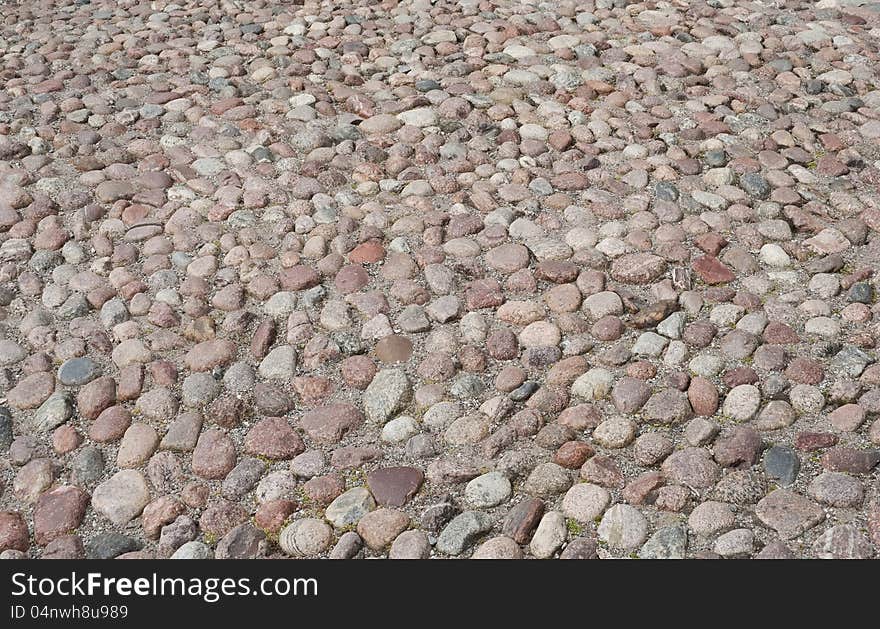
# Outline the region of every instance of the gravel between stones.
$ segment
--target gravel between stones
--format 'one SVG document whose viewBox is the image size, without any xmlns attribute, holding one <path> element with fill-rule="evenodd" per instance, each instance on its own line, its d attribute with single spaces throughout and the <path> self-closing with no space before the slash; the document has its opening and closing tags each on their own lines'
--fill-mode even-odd
<svg viewBox="0 0 880 629">
<path fill-rule="evenodd" d="M 188 0 L 40 0 L 4 5 L 0 40 L 0 557 L 665 558 L 873 558 L 880 544 L 880 377 L 875 272 L 880 260 L 880 15 L 874 5 L 844 0 L 752 4 L 741 0 L 533 2 L 506 0 L 359 2 Z"/>
</svg>

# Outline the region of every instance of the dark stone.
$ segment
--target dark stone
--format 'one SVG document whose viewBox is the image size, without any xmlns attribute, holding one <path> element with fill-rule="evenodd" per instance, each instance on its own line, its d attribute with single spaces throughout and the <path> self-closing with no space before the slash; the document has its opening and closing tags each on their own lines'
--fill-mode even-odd
<svg viewBox="0 0 880 629">
<path fill-rule="evenodd" d="M 657 198 L 664 201 L 673 202 L 678 200 L 679 196 L 679 190 L 673 183 L 662 181 L 655 184 L 655 194 Z"/>
<path fill-rule="evenodd" d="M 436 533 L 458 513 L 458 509 L 452 504 L 448 502 L 442 502 L 429 507 L 422 515 L 420 521 L 421 527 L 429 531 Z"/>
<path fill-rule="evenodd" d="M 525 544 L 529 542 L 544 513 L 545 507 L 544 502 L 538 498 L 531 498 L 520 503 L 510 510 L 504 520 L 501 532 L 520 544 Z"/>
<path fill-rule="evenodd" d="M 873 288 L 870 284 L 863 282 L 853 284 L 848 293 L 848 298 L 850 302 L 869 304 L 873 303 L 874 293 Z"/>
<path fill-rule="evenodd" d="M 115 531 L 101 532 L 85 544 L 86 557 L 90 559 L 112 559 L 124 553 L 129 552 L 138 551 L 143 548 L 143 543 L 135 538 L 127 536 Z"/>
<path fill-rule="evenodd" d="M 68 360 L 61 365 L 58 374 L 58 378 L 61 383 L 67 385 L 78 386 L 86 384 L 101 375 L 102 371 L 100 366 L 89 358 L 85 357 L 80 357 Z"/>
<path fill-rule="evenodd" d="M 418 491 L 424 480 L 424 473 L 416 467 L 391 467 L 376 470 L 367 475 L 367 485 L 379 505 L 386 506 L 400 507 L 406 504 Z"/>
<path fill-rule="evenodd" d="M 510 399 L 516 402 L 523 401 L 527 399 L 538 390 L 539 384 L 533 381 L 526 381 L 516 389 L 509 394 Z"/>
<path fill-rule="evenodd" d="M 741 175 L 739 180 L 740 186 L 746 193 L 753 197 L 763 199 L 768 197 L 771 191 L 771 187 L 764 177 L 756 173 L 746 173 Z"/>
<path fill-rule="evenodd" d="M 797 477 L 800 467 L 800 460 L 794 449 L 787 446 L 773 446 L 765 452 L 763 464 L 766 473 L 769 478 L 777 480 L 781 485 L 786 486 L 793 484 Z"/>
<path fill-rule="evenodd" d="M 71 479 L 74 484 L 84 487 L 89 487 L 95 483 L 102 475 L 104 470 L 104 462 L 102 453 L 97 447 L 91 446 L 86 446 L 78 451 L 71 463 Z"/>
<path fill-rule="evenodd" d="M 4 451 L 8 450 L 12 443 L 13 439 L 13 433 L 12 416 L 8 409 L 4 407 L 0 407 L 0 451 Z"/>
</svg>

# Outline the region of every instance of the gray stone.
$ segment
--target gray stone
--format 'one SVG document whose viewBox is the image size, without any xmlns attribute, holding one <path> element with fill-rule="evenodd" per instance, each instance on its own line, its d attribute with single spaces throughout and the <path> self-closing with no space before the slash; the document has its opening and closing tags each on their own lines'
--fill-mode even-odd
<svg viewBox="0 0 880 629">
<path fill-rule="evenodd" d="M 465 511 L 450 521 L 439 535 L 436 546 L 437 550 L 448 555 L 459 555 L 474 543 L 480 535 L 490 530 L 493 523 L 489 515 L 481 512 L 471 511 Z"/>
<path fill-rule="evenodd" d="M 4 451 L 8 450 L 13 440 L 13 423 L 11 414 L 7 408 L 0 406 L 0 451 Z"/>
<path fill-rule="evenodd" d="M 396 413 L 402 410 L 411 397 L 411 387 L 407 377 L 402 369 L 386 369 L 378 372 L 363 394 L 363 401 L 365 414 L 370 421 L 383 424 Z"/>
<path fill-rule="evenodd" d="M 638 556 L 643 559 L 684 559 L 686 554 L 688 539 L 686 527 L 680 524 L 676 524 L 659 528 L 641 548 Z"/>
<path fill-rule="evenodd" d="M 477 508 L 485 508 L 497 506 L 509 498 L 512 491 L 511 483 L 501 472 L 491 472 L 482 475 L 470 481 L 465 488 L 465 497 L 470 504 Z"/>
<path fill-rule="evenodd" d="M 353 487 L 336 498 L 326 507 L 325 516 L 336 528 L 342 528 L 355 524 L 365 515 L 375 508 L 376 504 L 374 499 L 366 487 Z"/>
<path fill-rule="evenodd" d="M 872 545 L 856 527 L 850 524 L 840 524 L 829 529 L 817 538 L 812 547 L 818 559 L 870 559 L 874 554 Z"/>
<path fill-rule="evenodd" d="M 65 392 L 55 392 L 37 409 L 30 421 L 30 426 L 33 431 L 38 432 L 49 432 L 68 421 L 73 414 L 73 403 L 69 394 Z"/>
<path fill-rule="evenodd" d="M 775 479 L 781 486 L 788 486 L 794 483 L 797 477 L 800 467 L 800 460 L 797 453 L 793 448 L 786 446 L 773 446 L 766 451 L 764 455 L 763 465 L 768 478 Z"/>
<path fill-rule="evenodd" d="M 133 537 L 127 536 L 115 531 L 108 531 L 97 534 L 85 544 L 86 557 L 90 559 L 112 559 L 124 553 L 141 550 L 143 543 Z"/>
<path fill-rule="evenodd" d="M 93 380 L 102 374 L 102 370 L 100 366 L 88 357 L 80 357 L 67 360 L 61 366 L 58 372 L 58 379 L 62 384 L 74 386 L 79 386 L 87 383 Z"/>
<path fill-rule="evenodd" d="M 749 529 L 735 529 L 719 536 L 716 541 L 713 548 L 715 552 L 725 558 L 738 558 L 750 556 L 754 549 L 754 543 L 755 537 L 753 532 Z"/>
<path fill-rule="evenodd" d="M 172 555 L 170 559 L 209 559 L 213 558 L 213 553 L 209 546 L 201 542 L 195 541 L 189 541 L 180 546 Z"/>
</svg>

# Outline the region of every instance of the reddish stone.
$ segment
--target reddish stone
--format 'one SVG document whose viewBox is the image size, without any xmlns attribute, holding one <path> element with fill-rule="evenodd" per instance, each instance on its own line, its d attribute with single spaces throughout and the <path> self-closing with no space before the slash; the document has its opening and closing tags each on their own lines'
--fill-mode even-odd
<svg viewBox="0 0 880 629">
<path fill-rule="evenodd" d="M 710 256 L 717 256 L 720 251 L 728 244 L 727 240 L 718 234 L 713 232 L 710 232 L 699 236 L 695 240 L 695 244 L 702 250 Z"/>
<path fill-rule="evenodd" d="M 125 432 L 131 424 L 131 415 L 127 409 L 120 405 L 108 407 L 101 413 L 89 428 L 89 438 L 100 443 L 112 442 L 122 438 Z"/>
<path fill-rule="evenodd" d="M 34 510 L 33 518 L 35 539 L 38 544 L 45 545 L 56 538 L 69 533 L 79 527 L 84 517 L 89 501 L 89 495 L 78 487 L 63 485 L 42 494 L 37 501 Z"/>
<path fill-rule="evenodd" d="M 232 428 L 238 425 L 245 411 L 245 401 L 232 395 L 227 394 L 219 397 L 212 402 L 207 408 L 206 417 L 211 421 L 217 425 L 227 429 Z"/>
<path fill-rule="evenodd" d="M 18 512 L 8 511 L 0 512 L 0 552 L 10 549 L 26 552 L 29 545 L 29 535 L 27 523 L 22 514 Z"/>
<path fill-rule="evenodd" d="M 65 454 L 73 451 L 82 443 L 83 438 L 72 425 L 66 424 L 57 428 L 53 433 L 53 447 L 56 452 L 60 454 Z"/>
<path fill-rule="evenodd" d="M 348 403 L 333 403 L 320 408 L 304 413 L 300 421 L 300 425 L 314 442 L 325 444 L 338 443 L 348 431 L 360 425 L 364 420 L 364 416 L 358 408 Z"/>
<path fill-rule="evenodd" d="M 364 390 L 370 383 L 377 372 L 377 368 L 374 361 L 367 356 L 363 355 L 356 355 L 344 359 L 340 364 L 340 372 L 346 384 L 360 390 Z"/>
<path fill-rule="evenodd" d="M 193 473 L 205 479 L 218 480 L 225 478 L 235 465 L 236 453 L 235 447 L 231 439 L 222 431 L 215 429 L 210 429 L 200 436 L 192 456 L 192 469 Z"/>
<path fill-rule="evenodd" d="M 493 308 L 499 306 L 504 302 L 504 298 L 501 286 L 497 281 L 491 278 L 484 278 L 470 282 L 465 291 L 465 299 L 467 310 L 476 310 L 484 308 Z"/>
<path fill-rule="evenodd" d="M 326 506 L 345 491 L 345 481 L 337 474 L 329 474 L 327 475 L 314 477 L 308 481 L 303 485 L 303 490 L 309 498 L 321 506 Z"/>
<path fill-rule="evenodd" d="M 199 528 L 204 532 L 218 538 L 225 536 L 231 529 L 247 521 L 249 517 L 248 511 L 242 506 L 222 499 L 211 501 L 199 519 Z"/>
<path fill-rule="evenodd" d="M 782 322 L 772 321 L 768 323 L 763 332 L 763 339 L 765 343 L 782 345 L 799 343 L 800 339 L 796 332 L 790 327 Z"/>
<path fill-rule="evenodd" d="M 254 518 L 255 524 L 261 529 L 268 533 L 275 533 L 279 532 L 286 522 L 289 517 L 296 511 L 298 505 L 295 501 L 289 500 L 274 500 L 261 504 L 258 508 Z"/>
<path fill-rule="evenodd" d="M 283 270 L 279 273 L 279 280 L 282 288 L 287 291 L 298 291 L 303 290 L 317 286 L 320 282 L 320 277 L 317 271 L 309 267 L 302 265 L 297 265 Z"/>
<path fill-rule="evenodd" d="M 277 327 L 274 320 L 267 318 L 257 327 L 252 338 L 250 349 L 252 356 L 257 359 L 261 359 L 265 357 L 275 340 Z"/>
<path fill-rule="evenodd" d="M 94 380 L 83 386 L 80 390 L 77 397 L 77 408 L 80 415 L 88 419 L 95 419 L 106 409 L 112 406 L 116 401 L 116 385 L 115 381 L 112 377 L 106 376 Z"/>
<path fill-rule="evenodd" d="M 831 433 L 813 432 L 801 432 L 796 436 L 795 443 L 796 448 L 803 451 L 813 451 L 830 448 L 838 443 L 838 436 Z"/>
<path fill-rule="evenodd" d="M 708 284 L 718 284 L 733 281 L 736 277 L 734 273 L 715 257 L 711 255 L 707 255 L 699 258 L 692 263 L 693 270 L 699 275 L 702 280 Z"/>
<path fill-rule="evenodd" d="M 621 497 L 627 502 L 634 505 L 639 505 L 645 503 L 651 493 L 660 487 L 665 483 L 665 479 L 661 473 L 657 471 L 649 471 L 640 475 L 636 478 L 628 483 L 621 493 Z"/>
<path fill-rule="evenodd" d="M 82 540 L 80 536 L 71 534 L 58 537 L 47 544 L 42 554 L 42 559 L 46 560 L 71 559 L 85 559 L 85 551 Z"/>
<path fill-rule="evenodd" d="M 502 533 L 511 538 L 519 544 L 526 544 L 530 542 L 531 538 L 541 519 L 545 510 L 544 502 L 538 498 L 531 498 L 520 503 L 510 510 L 504 520 L 502 527 Z"/>
<path fill-rule="evenodd" d="M 411 467 L 392 467 L 378 469 L 367 475 L 367 485 L 379 505 L 400 507 L 406 504 L 418 491 L 424 480 L 424 474 L 421 470 Z"/>
<path fill-rule="evenodd" d="M 366 270 L 360 265 L 349 265 L 340 269 L 335 278 L 334 283 L 337 290 L 343 295 L 352 293 L 357 291 L 364 287 L 369 281 L 369 276 Z"/>
<path fill-rule="evenodd" d="M 696 376 L 691 379 L 688 391 L 688 399 L 696 415 L 710 417 L 716 413 L 719 403 L 719 395 L 717 389 L 713 383 L 704 377 Z"/>
<path fill-rule="evenodd" d="M 753 384 L 758 382 L 758 375 L 752 368 L 743 366 L 744 367 L 738 367 L 728 371 L 723 375 L 722 379 L 725 385 L 731 388 L 744 384 Z"/>
<path fill-rule="evenodd" d="M 605 455 L 596 455 L 585 462 L 580 471 L 580 475 L 582 479 L 604 487 L 613 488 L 623 488 L 625 480 L 623 473 L 613 458 Z"/>
<path fill-rule="evenodd" d="M 177 499 L 172 496 L 165 495 L 155 499 L 144 508 L 142 515 L 142 520 L 145 536 L 149 539 L 158 539 L 161 532 L 162 527 L 172 522 L 180 515 L 185 512 L 185 506 Z"/>
<path fill-rule="evenodd" d="M 562 444 L 556 452 L 554 456 L 554 462 L 563 467 L 570 469 L 578 469 L 585 463 L 588 458 L 594 455 L 595 451 L 589 444 L 579 441 L 569 441 Z"/>
<path fill-rule="evenodd" d="M 276 460 L 288 460 L 304 451 L 305 447 L 300 437 L 290 425 L 286 419 L 277 417 L 271 417 L 261 420 L 252 427 L 245 438 L 244 447 L 246 453 Z"/>
<path fill-rule="evenodd" d="M 802 357 L 795 357 L 790 362 L 788 367 L 784 372 L 786 377 L 790 380 L 797 383 L 813 385 L 819 384 L 824 378 L 824 370 L 821 363 L 811 359 Z"/>
<path fill-rule="evenodd" d="M 880 450 L 857 450 L 853 448 L 841 447 L 835 447 L 823 455 L 821 461 L 823 467 L 830 471 L 846 472 L 858 474 L 862 474 L 870 472 L 880 461 Z"/>
<path fill-rule="evenodd" d="M 355 263 L 375 263 L 381 261 L 385 256 L 385 250 L 381 243 L 378 239 L 373 239 L 359 245 L 349 252 L 348 257 L 350 262 Z"/>
</svg>

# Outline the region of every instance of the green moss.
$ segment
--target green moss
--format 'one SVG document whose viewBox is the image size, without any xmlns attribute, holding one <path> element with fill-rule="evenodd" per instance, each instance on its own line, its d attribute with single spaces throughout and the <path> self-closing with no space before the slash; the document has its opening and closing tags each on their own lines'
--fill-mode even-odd
<svg viewBox="0 0 880 629">
<path fill-rule="evenodd" d="M 576 537 L 580 536 L 583 532 L 583 526 L 576 520 L 572 518 L 566 518 L 566 526 L 570 536 L 572 537 Z"/>
</svg>

